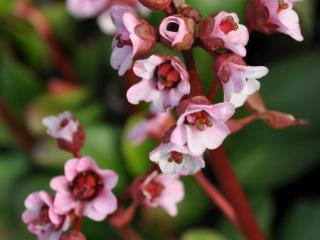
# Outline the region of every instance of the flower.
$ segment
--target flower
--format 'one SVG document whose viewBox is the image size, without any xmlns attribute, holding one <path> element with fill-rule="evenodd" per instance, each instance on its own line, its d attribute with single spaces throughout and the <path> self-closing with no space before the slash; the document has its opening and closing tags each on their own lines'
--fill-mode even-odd
<svg viewBox="0 0 320 240">
<path fill-rule="evenodd" d="M 184 16 L 178 14 L 178 15 L 169 16 L 162 20 L 159 29 L 162 41 L 166 46 L 171 47 L 177 51 L 186 50 L 191 48 L 194 41 L 195 28 L 195 24 L 193 19 L 184 17 Z"/>
<path fill-rule="evenodd" d="M 256 79 L 264 77 L 268 72 L 268 68 L 261 66 L 247 66 L 243 59 L 239 55 L 232 54 L 228 55 L 221 55 L 217 57 L 214 66 L 215 71 L 218 78 L 221 82 L 224 90 L 224 101 L 232 103 L 236 108 L 242 106 L 248 97 L 258 91 L 260 87 L 260 83 Z"/>
<path fill-rule="evenodd" d="M 67 8 L 70 13 L 74 16 L 80 18 L 86 18 L 93 17 L 95 16 L 105 8 L 107 7 L 108 3 L 111 0 L 67 0 Z"/>
<path fill-rule="evenodd" d="M 100 169 L 92 158 L 88 157 L 77 158 L 66 161 L 65 168 L 65 175 L 56 177 L 51 180 L 50 185 L 53 190 L 57 191 L 54 203 L 55 211 L 61 214 L 65 214 L 72 210 L 79 217 L 86 216 L 96 221 L 101 221 L 106 218 L 107 215 L 113 213 L 117 208 L 117 199 L 110 190 L 115 187 L 118 180 L 116 173 L 110 170 L 104 170 Z"/>
<path fill-rule="evenodd" d="M 146 178 L 142 184 L 141 188 L 142 194 L 144 198 L 144 205 L 151 207 L 162 207 L 169 215 L 173 217 L 177 215 L 177 204 L 183 200 L 184 196 L 184 188 L 183 184 L 179 179 L 179 175 L 174 175 L 158 174 L 155 170 Z"/>
<path fill-rule="evenodd" d="M 245 46 L 247 45 L 249 38 L 249 34 L 247 28 L 243 25 L 239 24 L 239 20 L 238 16 L 234 13 L 221 12 L 216 15 L 210 16 L 200 25 L 199 36 L 205 46 L 210 50 L 214 51 L 219 50 L 228 49 L 239 55 L 244 56 L 246 55 L 246 51 Z"/>
<path fill-rule="evenodd" d="M 152 102 L 154 110 L 158 112 L 163 112 L 172 107 L 177 106 L 182 97 L 190 92 L 189 77 L 185 67 L 178 58 L 170 56 L 161 56 L 153 55 L 146 59 L 137 61 L 133 68 L 134 73 L 138 76 L 142 78 L 142 80 L 136 84 L 130 87 L 127 93 L 127 98 L 130 103 L 137 104 L 141 101 Z"/>
<path fill-rule="evenodd" d="M 171 113 L 169 112 L 163 112 L 165 113 L 161 113 L 151 114 L 149 115 L 139 122 L 129 131 L 127 135 L 128 139 L 132 140 L 134 145 L 139 145 L 147 139 L 148 137 L 156 139 L 161 139 L 166 131 L 173 125 L 174 125 L 174 119 Z"/>
<path fill-rule="evenodd" d="M 149 156 L 152 161 L 158 163 L 162 172 L 165 174 L 173 174 L 188 175 L 193 174 L 199 171 L 200 169 L 205 167 L 205 163 L 202 156 L 198 156 L 191 153 L 187 146 L 179 146 L 169 142 L 167 143 L 162 143 L 155 149 L 151 152 Z"/>
<path fill-rule="evenodd" d="M 155 45 L 157 41 L 156 38 L 156 33 L 153 27 L 143 20 L 136 17 L 128 8 L 121 6 L 114 6 L 111 10 L 111 18 L 117 29 L 117 33 L 113 40 L 112 45 L 111 64 L 114 69 L 118 69 L 118 72 L 120 76 L 124 75 L 127 70 L 131 68 L 133 61 L 134 57 L 143 55 L 149 52 Z"/>
<path fill-rule="evenodd" d="M 297 14 L 293 9 L 293 3 L 298 0 L 253 0 L 248 4 L 247 8 L 248 28 L 254 30 L 270 35 L 276 32 L 280 32 L 286 34 L 290 36 L 294 39 L 298 41 L 303 41 L 303 36 L 302 36 L 299 22 L 299 18 Z"/>
<path fill-rule="evenodd" d="M 97 18 L 97 22 L 99 27 L 102 32 L 109 35 L 114 35 L 117 31 L 117 29 L 112 20 L 111 13 L 111 8 L 108 8 L 101 12 Z M 146 17 L 150 14 L 150 10 L 142 5 L 138 0 L 136 0 L 131 3 L 127 2 L 125 4 L 121 1 L 116 1 L 112 4 L 115 5 L 121 5 L 126 8 L 132 12 L 138 12 L 141 16 Z M 131 5 L 126 5 L 129 4 Z"/>
<path fill-rule="evenodd" d="M 43 123 L 47 128 L 47 134 L 58 140 L 59 147 L 67 151 L 75 153 L 79 151 L 81 147 L 83 147 L 85 140 L 85 134 L 78 121 L 74 118 L 70 112 L 66 111 L 61 113 L 57 116 L 50 116 L 43 119 Z"/>
<path fill-rule="evenodd" d="M 30 232 L 36 234 L 39 240 L 59 240 L 62 232 L 67 230 L 70 225 L 70 217 L 57 214 L 53 207 L 53 199 L 46 191 L 42 191 L 32 193 L 25 199 L 25 205 L 26 209 L 22 215 L 22 219 L 24 223 L 28 224 L 28 228 Z"/>
<path fill-rule="evenodd" d="M 183 111 L 179 110 L 181 113 L 177 121 L 177 126 L 173 130 L 170 138 L 171 142 L 180 146 L 187 144 L 191 152 L 196 155 L 202 155 L 206 148 L 211 149 L 215 149 L 219 147 L 230 132 L 225 123 L 234 113 L 234 108 L 232 104 L 227 102 L 211 105 L 207 101 L 202 104 L 197 103 L 193 103 L 192 100 L 186 100 L 187 103 Z"/>
</svg>

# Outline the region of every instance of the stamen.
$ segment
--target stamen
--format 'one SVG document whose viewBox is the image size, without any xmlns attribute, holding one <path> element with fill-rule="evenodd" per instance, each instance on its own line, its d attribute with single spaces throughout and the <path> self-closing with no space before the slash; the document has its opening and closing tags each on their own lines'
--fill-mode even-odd
<svg viewBox="0 0 320 240">
<path fill-rule="evenodd" d="M 205 130 L 207 126 L 208 127 L 212 127 L 213 125 L 213 123 L 211 117 L 205 111 L 201 111 L 201 112 L 192 113 L 186 117 L 186 123 L 192 125 L 193 125 L 201 131 Z"/>
<path fill-rule="evenodd" d="M 170 159 L 169 157 L 168 162 L 174 162 L 178 164 L 181 164 L 183 160 L 183 154 L 179 152 L 175 151 L 172 151 L 170 154 Z"/>
<path fill-rule="evenodd" d="M 72 183 L 70 185 L 71 192 L 75 199 L 84 201 L 93 199 L 94 198 L 98 195 L 100 191 L 103 187 L 103 184 L 99 175 L 92 171 L 85 171 L 76 176 Z"/>
<path fill-rule="evenodd" d="M 145 185 L 143 190 L 146 191 L 151 198 L 155 198 L 161 195 L 162 191 L 164 190 L 164 186 L 161 184 L 157 182 L 153 181 L 149 182 L 149 183 Z"/>
<path fill-rule="evenodd" d="M 180 76 L 179 72 L 174 69 L 170 61 L 166 61 L 168 62 L 165 62 L 159 66 L 156 72 L 156 79 L 167 88 L 172 88 L 176 86 L 179 82 L 180 80 Z"/>
<path fill-rule="evenodd" d="M 232 31 L 236 31 L 237 30 L 239 26 L 238 25 L 234 20 L 232 16 L 228 16 L 227 18 L 222 21 L 221 20 L 220 27 L 221 31 L 222 31 L 226 34 L 227 34 Z"/>
</svg>

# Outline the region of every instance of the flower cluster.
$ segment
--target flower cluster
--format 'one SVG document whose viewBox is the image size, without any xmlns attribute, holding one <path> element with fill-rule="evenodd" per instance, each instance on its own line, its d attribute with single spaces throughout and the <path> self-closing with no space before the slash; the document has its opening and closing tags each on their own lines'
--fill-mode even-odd
<svg viewBox="0 0 320 240">
<path fill-rule="evenodd" d="M 43 191 L 31 193 L 27 198 L 25 202 L 26 210 L 22 217 L 25 223 L 28 224 L 30 231 L 38 236 L 38 239 L 49 240 L 69 239 L 66 236 L 76 234 L 72 231 L 62 236 L 63 232 L 68 230 L 72 222 L 85 216 L 96 221 L 102 221 L 110 214 L 114 213 L 117 209 L 117 198 L 113 195 L 112 190 L 116 185 L 118 180 L 117 174 L 111 170 L 102 170 L 91 157 L 85 156 L 81 156 L 80 151 L 84 145 L 85 139 L 85 133 L 78 120 L 67 111 L 55 116 L 51 116 L 43 119 L 43 123 L 47 128 L 47 133 L 57 140 L 58 145 L 61 149 L 69 152 L 73 154 L 75 158 L 66 161 L 64 168 L 64 175 L 53 178 L 50 183 L 50 187 L 57 193 L 53 196 L 49 195 L 47 192 Z"/>
<path fill-rule="evenodd" d="M 114 38 L 112 49 L 111 66 L 119 71 L 119 75 L 123 76 L 128 71 L 132 71 L 140 80 L 129 88 L 127 92 L 127 99 L 132 104 L 138 104 L 143 101 L 149 103 L 153 118 L 144 120 L 138 124 L 129 132 L 128 136 L 136 145 L 142 143 L 147 137 L 161 139 L 161 144 L 150 153 L 150 160 L 158 165 L 162 173 L 176 176 L 194 174 L 206 166 L 203 155 L 207 149 L 212 150 L 217 149 L 231 132 L 228 126 L 228 122 L 235 113 L 235 109 L 244 105 L 248 98 L 260 89 L 260 84 L 258 80 L 268 74 L 268 69 L 263 66 L 248 66 L 244 59 L 247 53 L 246 49 L 249 39 L 249 30 L 255 30 L 269 34 L 276 32 L 281 32 L 289 35 L 298 40 L 302 40 L 297 14 L 292 9 L 293 1 L 289 0 L 282 1 L 274 0 L 254 0 L 249 3 L 247 8 L 248 18 L 248 26 L 241 24 L 236 13 L 222 12 L 215 13 L 204 19 L 198 11 L 190 6 L 185 1 L 155 0 L 139 0 L 143 5 L 153 10 L 163 10 L 167 15 L 161 22 L 157 30 L 143 20 L 135 16 L 122 6 L 116 6 L 111 9 L 112 18 L 117 28 L 117 34 Z M 199 80 L 195 75 L 196 70 L 192 59 L 190 65 L 190 56 L 194 47 L 201 47 L 216 59 L 212 67 L 216 78 L 216 83 L 223 88 L 223 102 L 214 104 L 204 95 L 203 91 L 196 90 L 191 83 Z M 156 43 L 161 43 L 166 47 L 182 53 L 184 61 L 175 56 L 151 53 Z M 174 109 L 177 117 L 176 123 L 172 123 L 167 117 Z M 260 115 L 266 122 L 271 119 L 269 112 L 263 111 L 269 116 Z M 161 188 L 152 184 L 152 189 L 156 192 Z M 143 35 L 141 30 L 144 26 Z"/>
</svg>

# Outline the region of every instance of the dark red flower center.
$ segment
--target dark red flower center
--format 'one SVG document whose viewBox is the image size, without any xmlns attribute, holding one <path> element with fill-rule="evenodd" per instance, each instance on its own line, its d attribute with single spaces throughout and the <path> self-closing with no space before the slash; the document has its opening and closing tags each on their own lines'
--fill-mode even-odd
<svg viewBox="0 0 320 240">
<path fill-rule="evenodd" d="M 212 120 L 208 113 L 204 111 L 201 111 L 197 112 L 190 114 L 186 117 L 186 123 L 192 125 L 193 125 L 197 128 L 202 131 L 206 129 L 206 127 L 212 127 L 213 125 Z"/>
<path fill-rule="evenodd" d="M 97 196 L 100 192 L 103 187 L 103 183 L 100 176 L 96 173 L 94 171 L 88 170 L 90 171 L 85 171 L 77 175 L 74 179 L 70 185 L 70 190 L 74 198 L 78 200 L 86 201 L 91 200 Z"/>
<path fill-rule="evenodd" d="M 178 164 L 181 164 L 183 160 L 183 154 L 179 152 L 175 151 L 172 151 L 170 154 L 170 158 L 167 160 L 170 162 L 174 162 Z"/>
<path fill-rule="evenodd" d="M 48 214 L 49 209 L 48 206 L 43 206 L 40 211 L 39 213 L 39 217 L 36 221 L 36 224 L 44 226 L 51 223 L 49 216 L 49 212 Z"/>
<path fill-rule="evenodd" d="M 67 126 L 68 122 L 69 124 L 69 119 L 65 118 L 60 122 L 60 127 L 63 128 L 66 126 Z"/>
<path fill-rule="evenodd" d="M 175 22 L 170 22 L 167 26 L 167 28 L 166 26 L 167 31 L 174 32 L 178 32 L 179 30 L 179 24 Z"/>
<path fill-rule="evenodd" d="M 180 75 L 178 71 L 173 67 L 170 61 L 167 61 L 158 66 L 158 67 L 156 71 L 156 79 L 167 88 L 174 88 L 180 81 Z"/>
<path fill-rule="evenodd" d="M 129 39 L 124 38 L 120 35 L 122 34 L 118 34 L 116 37 L 117 41 L 117 47 L 121 48 L 127 45 L 128 46 L 132 46 L 132 41 Z"/>
<path fill-rule="evenodd" d="M 234 20 L 232 16 L 230 16 L 226 17 L 222 22 L 221 20 L 220 26 L 220 30 L 224 32 L 226 34 L 227 34 L 232 31 L 234 31 L 238 29 L 238 25 Z"/>
<path fill-rule="evenodd" d="M 144 191 L 148 193 L 148 194 L 152 199 L 157 197 L 161 195 L 162 191 L 164 190 L 164 186 L 161 184 L 155 181 L 152 181 L 150 182 L 144 186 Z"/>
</svg>

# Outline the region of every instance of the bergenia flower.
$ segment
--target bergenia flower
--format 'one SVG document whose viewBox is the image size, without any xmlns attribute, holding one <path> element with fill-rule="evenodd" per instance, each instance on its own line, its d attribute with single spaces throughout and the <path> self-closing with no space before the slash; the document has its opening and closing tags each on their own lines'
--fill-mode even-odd
<svg viewBox="0 0 320 240">
<path fill-rule="evenodd" d="M 114 35 L 117 31 L 117 29 L 112 20 L 111 13 L 111 8 L 107 7 L 109 8 L 106 9 L 98 15 L 97 20 L 98 25 L 103 33 L 110 35 Z M 121 5 L 125 7 L 132 12 L 136 12 L 140 15 L 144 17 L 146 17 L 150 14 L 150 10 L 142 5 L 138 0 L 134 0 L 132 3 L 126 2 L 120 0 L 118 1 L 114 1 L 113 5 Z M 126 5 L 126 4 L 130 4 L 131 5 Z M 110 3 L 109 6 L 111 5 Z"/>
<path fill-rule="evenodd" d="M 191 48 L 194 41 L 195 28 L 195 24 L 193 19 L 184 17 L 183 15 L 177 15 L 169 16 L 162 20 L 159 29 L 162 41 L 166 46 L 171 47 L 177 51 L 186 50 Z"/>
<path fill-rule="evenodd" d="M 203 43 L 208 49 L 212 51 L 228 49 L 237 54 L 244 56 L 246 55 L 246 50 L 245 46 L 247 45 L 249 38 L 249 34 L 247 29 L 243 24 L 239 24 L 239 20 L 238 16 L 234 13 L 221 12 L 216 15 L 208 17 L 200 26 L 199 32 L 199 36 Z"/>
<path fill-rule="evenodd" d="M 46 191 L 42 191 L 32 193 L 25 199 L 25 205 L 26 209 L 22 215 L 22 219 L 24 223 L 28 224 L 28 230 L 33 234 L 37 235 L 38 240 L 59 240 L 62 232 L 67 230 L 70 225 L 70 217 L 66 215 L 61 215 L 57 214 L 53 207 L 53 198 Z"/>
<path fill-rule="evenodd" d="M 146 59 L 137 61 L 134 66 L 133 70 L 136 75 L 142 78 L 142 80 L 136 84 L 130 87 L 127 93 L 127 98 L 130 103 L 137 104 L 141 101 L 152 102 L 154 110 L 163 112 L 170 108 L 177 106 L 183 96 L 190 93 L 189 75 L 185 67 L 178 58 L 170 56 L 161 56 L 153 55 Z"/>
<path fill-rule="evenodd" d="M 174 174 L 187 175 L 194 174 L 200 170 L 200 169 L 205 167 L 205 163 L 202 157 L 191 153 L 187 146 L 179 146 L 169 142 L 167 143 L 162 143 L 155 149 L 151 152 L 149 156 L 152 161 L 158 164 L 161 170 L 164 174 Z"/>
<path fill-rule="evenodd" d="M 51 180 L 50 185 L 53 190 L 57 191 L 54 203 L 55 211 L 61 214 L 65 214 L 73 210 L 78 217 L 86 216 L 96 221 L 101 221 L 106 218 L 106 216 L 114 212 L 117 208 L 117 200 L 111 190 L 116 185 L 118 178 L 115 172 L 110 170 L 104 170 L 100 169 L 92 158 L 88 157 L 77 158 L 66 161 L 65 168 L 65 175 L 56 177 Z"/>
<path fill-rule="evenodd" d="M 85 134 L 83 130 L 78 121 L 74 118 L 70 112 L 66 111 L 56 116 L 50 116 L 43 119 L 43 123 L 47 128 L 47 133 L 52 137 L 58 140 L 59 147 L 63 149 L 74 153 L 78 152 L 80 148 L 84 145 L 85 138 Z"/>
<path fill-rule="evenodd" d="M 224 91 L 224 102 L 231 102 L 236 108 L 242 106 L 248 97 L 258 91 L 260 87 L 260 82 L 255 80 L 264 77 L 268 72 L 268 68 L 261 66 L 247 66 L 243 59 L 238 55 L 233 54 L 229 55 L 221 55 L 217 57 L 214 66 L 215 71 L 218 78 L 222 84 Z"/>
<path fill-rule="evenodd" d="M 183 200 L 184 196 L 184 188 L 183 184 L 179 178 L 179 175 L 173 175 L 159 174 L 155 171 L 148 176 L 142 184 L 141 189 L 142 193 L 144 197 L 144 205 L 151 207 L 160 207 L 164 209 L 169 215 L 173 217 L 177 215 L 178 210 L 177 209 L 177 204 Z"/>
<path fill-rule="evenodd" d="M 192 153 L 196 155 L 201 155 L 207 149 L 215 149 L 219 147 L 227 136 L 231 133 L 226 124 L 227 120 L 234 114 L 234 106 L 230 103 L 222 103 L 211 105 L 207 102 L 203 104 L 199 104 L 189 101 L 187 105 L 181 113 L 177 121 L 177 125 L 171 133 L 171 142 L 180 146 L 187 145 Z"/>
<path fill-rule="evenodd" d="M 290 36 L 294 39 L 298 41 L 303 41 L 303 36 L 302 36 L 299 22 L 299 18 L 297 14 L 293 9 L 293 3 L 299 0 L 252 0 L 248 5 L 247 9 L 248 27 L 250 29 L 262 32 L 266 34 L 272 34 L 276 32 L 280 32 L 286 34 Z"/>
<path fill-rule="evenodd" d="M 163 113 L 159 113 L 151 114 L 146 117 L 139 122 L 129 131 L 127 135 L 128 139 L 132 140 L 133 144 L 137 146 L 144 142 L 147 138 L 157 139 L 161 139 L 166 131 L 172 126 L 174 125 L 174 121 L 175 121 L 171 113 L 169 112 L 165 112 Z"/>
<path fill-rule="evenodd" d="M 111 64 L 114 69 L 118 69 L 118 72 L 120 76 L 124 75 L 128 69 L 132 67 L 134 57 L 143 55 L 149 52 L 153 48 L 157 41 L 156 38 L 156 33 L 153 27 L 144 20 L 137 18 L 128 8 L 121 6 L 114 6 L 111 10 L 111 18 L 117 29 L 117 33 L 113 40 L 112 47 L 113 51 L 111 57 Z"/>
<path fill-rule="evenodd" d="M 80 18 L 87 18 L 96 16 L 99 13 L 105 8 L 106 8 L 110 1 L 111 0 L 67 0 L 67 8 L 70 13 L 74 16 Z"/>
</svg>

